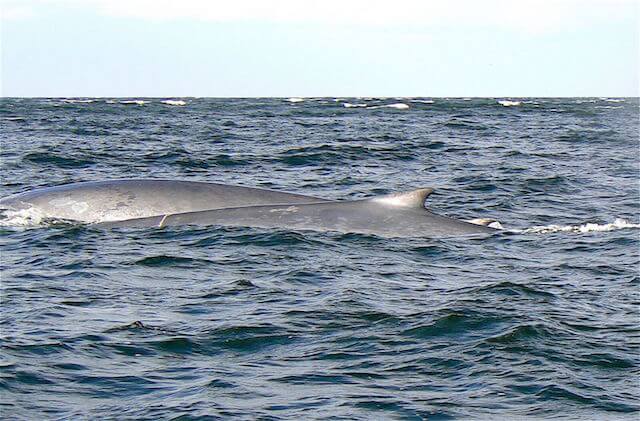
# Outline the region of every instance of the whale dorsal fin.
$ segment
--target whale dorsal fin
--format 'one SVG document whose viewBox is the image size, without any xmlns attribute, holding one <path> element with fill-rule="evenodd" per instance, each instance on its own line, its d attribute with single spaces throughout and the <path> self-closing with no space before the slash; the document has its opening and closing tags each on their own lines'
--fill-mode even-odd
<svg viewBox="0 0 640 421">
<path fill-rule="evenodd" d="M 376 197 L 370 200 L 374 202 L 381 203 L 392 206 L 411 208 L 416 208 L 423 209 L 425 201 L 434 190 L 433 188 L 422 188 L 406 192 L 395 193 L 387 195 Z"/>
</svg>

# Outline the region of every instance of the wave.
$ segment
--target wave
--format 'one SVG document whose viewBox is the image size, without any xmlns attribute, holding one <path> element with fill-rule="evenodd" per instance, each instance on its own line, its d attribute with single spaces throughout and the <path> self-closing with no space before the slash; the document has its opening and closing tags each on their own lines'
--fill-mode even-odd
<svg viewBox="0 0 640 421">
<path fill-rule="evenodd" d="M 402 110 L 409 109 L 410 107 L 408 104 L 402 103 L 385 104 L 385 105 L 370 106 L 365 103 L 353 103 L 345 102 L 342 103 L 343 107 L 348 108 L 364 108 L 371 109 L 388 108 L 392 108 Z"/>
<path fill-rule="evenodd" d="M 617 218 L 611 223 L 601 224 L 591 223 L 587 223 L 579 225 L 557 225 L 535 226 L 530 228 L 520 229 L 506 229 L 506 231 L 517 233 L 525 233 L 544 234 L 561 232 L 578 233 L 605 232 L 631 228 L 640 229 L 640 224 L 631 223 L 621 218 Z M 489 227 L 505 231 L 505 227 L 498 221 L 492 219 L 482 218 L 467 220 L 465 222 Z"/>
<path fill-rule="evenodd" d="M 498 101 L 499 104 L 505 106 L 505 107 L 514 106 L 519 106 L 523 103 L 520 101 L 502 100 Z"/>
<path fill-rule="evenodd" d="M 304 99 L 299 97 L 292 97 L 287 99 L 288 102 L 293 103 L 304 102 Z"/>
<path fill-rule="evenodd" d="M 631 223 L 618 217 L 614 222 L 605 224 L 587 223 L 579 225 L 568 225 L 562 226 L 558 225 L 536 226 L 521 230 L 513 230 L 514 232 L 523 233 L 536 233 L 543 234 L 561 232 L 579 233 L 604 232 L 616 230 L 633 228 L 637 229 L 640 228 L 640 224 Z"/>
<path fill-rule="evenodd" d="M 96 101 L 92 99 L 62 99 L 61 101 L 65 103 L 69 103 L 73 104 L 78 103 L 92 103 Z"/>
<path fill-rule="evenodd" d="M 146 101 L 138 99 L 134 99 L 136 100 L 124 100 L 120 101 L 120 104 L 131 105 L 145 105 L 146 103 Z"/>
<path fill-rule="evenodd" d="M 46 216 L 41 211 L 35 208 L 26 208 L 28 209 L 12 210 L 4 209 L 0 210 L 0 227 L 41 227 L 45 225 Z"/>
<path fill-rule="evenodd" d="M 408 104 L 402 103 L 393 103 L 395 104 L 390 104 L 383 106 L 385 107 L 399 109 L 408 109 L 410 108 Z"/>
<path fill-rule="evenodd" d="M 168 105 L 177 106 L 185 106 L 187 103 L 183 100 L 168 100 L 170 99 L 161 101 L 161 103 Z"/>
<path fill-rule="evenodd" d="M 345 102 L 347 103 L 343 103 L 343 107 L 348 108 L 363 108 L 367 107 L 367 104 L 362 103 L 358 103 L 356 104 Z"/>
<path fill-rule="evenodd" d="M 369 109 L 388 108 L 392 108 L 401 110 L 408 109 L 411 107 L 407 104 L 403 103 L 392 103 L 394 104 L 389 104 L 377 106 L 368 107 Z"/>
</svg>

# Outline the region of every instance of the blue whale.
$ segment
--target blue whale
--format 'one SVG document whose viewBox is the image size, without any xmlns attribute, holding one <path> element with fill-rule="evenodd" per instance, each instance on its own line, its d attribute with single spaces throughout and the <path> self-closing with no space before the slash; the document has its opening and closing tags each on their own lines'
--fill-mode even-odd
<svg viewBox="0 0 640 421">
<path fill-rule="evenodd" d="M 102 228 L 135 227 L 163 227 L 183 225 L 218 226 L 238 226 L 370 234 L 388 237 L 443 237 L 474 234 L 491 234 L 498 230 L 476 223 L 471 223 L 432 213 L 425 206 L 425 201 L 433 191 L 432 187 L 358 200 L 333 201 L 315 197 L 264 189 L 209 183 L 166 180 L 113 180 L 108 181 L 77 183 L 34 190 L 0 199 L 0 208 L 16 211 L 29 210 L 44 217 L 89 223 Z"/>
</svg>

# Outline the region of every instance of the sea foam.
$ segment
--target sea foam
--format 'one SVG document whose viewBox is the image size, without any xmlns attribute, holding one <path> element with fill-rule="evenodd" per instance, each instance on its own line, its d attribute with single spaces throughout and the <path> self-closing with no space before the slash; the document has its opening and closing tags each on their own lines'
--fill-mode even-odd
<svg viewBox="0 0 640 421">
<path fill-rule="evenodd" d="M 35 227 L 42 226 L 45 219 L 44 214 L 39 210 L 35 208 L 26 208 L 28 209 L 14 210 L 7 210 L 9 209 L 0 210 L 0 226 L 5 227 Z"/>
<path fill-rule="evenodd" d="M 611 231 L 621 229 L 640 228 L 640 224 L 631 223 L 618 217 L 614 222 L 605 224 L 587 223 L 580 225 L 567 225 L 563 226 L 557 225 L 537 226 L 521 230 L 514 230 L 515 232 L 526 233 L 540 233 L 544 234 L 549 233 L 563 232 L 578 233 L 603 232 Z"/>
</svg>

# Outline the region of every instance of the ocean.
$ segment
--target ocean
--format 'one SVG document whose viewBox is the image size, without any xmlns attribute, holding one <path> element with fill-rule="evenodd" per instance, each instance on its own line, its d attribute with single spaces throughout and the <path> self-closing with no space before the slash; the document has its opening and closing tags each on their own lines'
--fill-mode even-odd
<svg viewBox="0 0 640 421">
<path fill-rule="evenodd" d="M 436 188 L 426 205 L 434 212 L 462 219 L 487 218 L 498 220 L 504 229 L 495 235 L 467 238 L 385 238 L 369 235 L 239 227 L 170 227 L 162 229 L 105 230 L 86 225 L 5 215 L 0 218 L 1 315 L 0 320 L 0 416 L 4 419 L 303 419 L 360 420 L 383 419 L 637 419 L 640 415 L 640 118 L 638 98 L 4 98 L 0 101 L 1 169 L 0 197 L 34 188 L 73 182 L 129 178 L 151 178 L 214 182 L 272 189 L 339 200 L 355 199 L 424 187 Z"/>
</svg>

